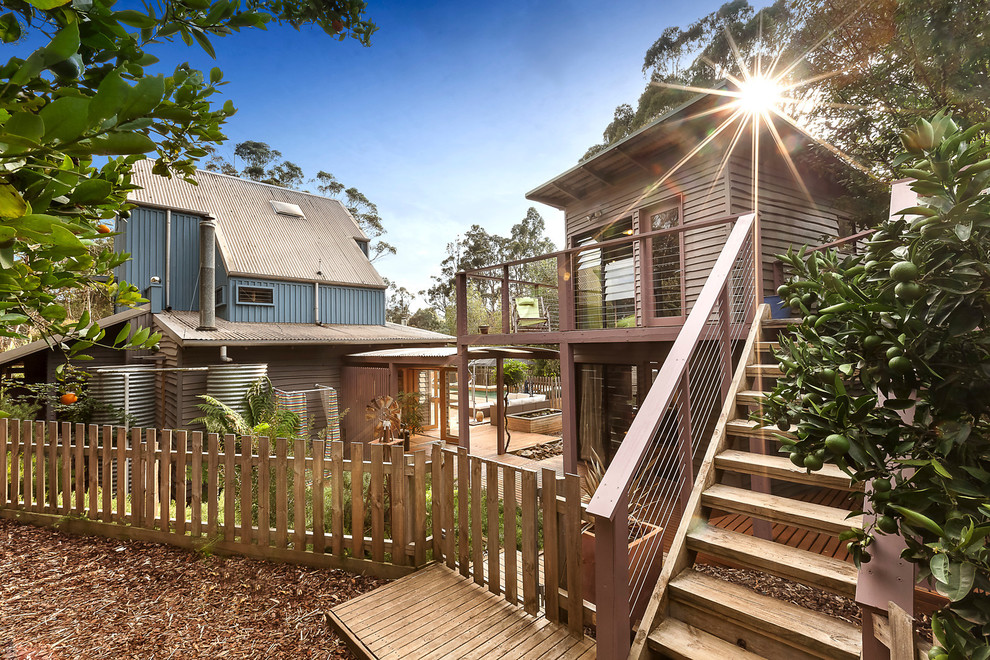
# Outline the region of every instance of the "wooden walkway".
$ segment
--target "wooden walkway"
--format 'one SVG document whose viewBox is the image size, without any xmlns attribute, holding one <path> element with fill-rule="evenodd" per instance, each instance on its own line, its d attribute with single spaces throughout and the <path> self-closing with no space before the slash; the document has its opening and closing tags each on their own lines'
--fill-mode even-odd
<svg viewBox="0 0 990 660">
<path fill-rule="evenodd" d="M 471 659 L 492 658 L 520 660 L 526 658 L 584 660 L 597 657 L 594 640 L 570 635 L 565 626 L 550 623 L 544 616 L 534 617 L 495 594 L 441 565 L 434 565 L 333 608 L 328 614 L 329 623 L 359 658 L 376 659 L 456 658 Z"/>
</svg>

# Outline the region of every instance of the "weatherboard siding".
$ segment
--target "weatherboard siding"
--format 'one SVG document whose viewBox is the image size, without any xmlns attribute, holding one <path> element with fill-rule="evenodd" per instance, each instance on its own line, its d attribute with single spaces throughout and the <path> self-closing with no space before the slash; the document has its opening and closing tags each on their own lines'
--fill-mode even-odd
<svg viewBox="0 0 990 660">
<path fill-rule="evenodd" d="M 320 285 L 320 322 L 331 324 L 352 324 L 385 325 L 385 290 L 377 289 Z"/>
<path fill-rule="evenodd" d="M 135 208 L 130 213 L 130 217 L 117 219 L 116 228 L 120 235 L 115 238 L 115 251 L 129 253 L 132 258 L 114 270 L 116 278 L 134 285 L 144 294 L 153 277 L 160 277 L 164 282 L 166 211 L 157 209 Z"/>
<path fill-rule="evenodd" d="M 286 323 L 316 323 L 314 302 L 315 284 L 302 282 L 290 282 L 232 277 L 229 281 L 227 291 L 229 298 L 224 318 L 233 322 Z M 380 289 L 335 286 L 320 284 L 320 322 L 330 324 L 367 325 L 385 325 L 385 291 Z M 237 303 L 237 290 L 239 286 L 273 288 L 273 304 Z"/>
</svg>

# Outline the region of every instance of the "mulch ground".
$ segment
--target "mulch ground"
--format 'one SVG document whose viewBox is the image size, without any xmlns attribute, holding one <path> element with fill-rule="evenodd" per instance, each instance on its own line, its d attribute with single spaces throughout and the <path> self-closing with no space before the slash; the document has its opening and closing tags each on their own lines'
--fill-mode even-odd
<svg viewBox="0 0 990 660">
<path fill-rule="evenodd" d="M 204 556 L 167 546 L 92 537 L 78 537 L 0 519 L 0 660 L 61 660 L 73 658 L 352 658 L 324 621 L 324 612 L 337 604 L 383 585 L 385 581 L 336 570 L 306 568 L 245 559 Z"/>
</svg>

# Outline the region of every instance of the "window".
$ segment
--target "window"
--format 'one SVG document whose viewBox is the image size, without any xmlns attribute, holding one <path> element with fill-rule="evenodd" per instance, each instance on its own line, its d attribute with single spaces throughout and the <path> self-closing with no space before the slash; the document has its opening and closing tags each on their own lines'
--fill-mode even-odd
<svg viewBox="0 0 990 660">
<path fill-rule="evenodd" d="M 579 253 L 576 262 L 577 270 L 575 284 L 576 325 L 580 329 L 631 327 L 636 326 L 635 311 L 635 286 L 632 242 L 599 249 L 590 249 Z M 573 242 L 574 247 L 588 246 L 632 235 L 632 218 L 627 217 L 594 231 L 576 237 Z"/>
<path fill-rule="evenodd" d="M 262 287 L 240 286 L 237 289 L 237 302 L 241 304 L 251 304 L 274 305 L 274 288 Z"/>
</svg>

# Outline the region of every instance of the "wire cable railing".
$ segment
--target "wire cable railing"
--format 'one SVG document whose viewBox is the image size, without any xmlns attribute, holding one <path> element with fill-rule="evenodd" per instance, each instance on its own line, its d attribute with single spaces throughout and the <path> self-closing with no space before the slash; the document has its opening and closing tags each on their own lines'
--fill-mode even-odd
<svg viewBox="0 0 990 660">
<path fill-rule="evenodd" d="M 662 567 L 664 542 L 671 539 L 693 487 L 696 461 L 705 453 L 732 378 L 734 346 L 745 337 L 756 311 L 760 288 L 757 223 L 755 213 L 738 218 L 699 296 L 587 509 L 595 521 L 596 583 L 599 651 L 605 655 L 619 657 L 628 652 L 631 622 L 642 614 Z"/>
</svg>

